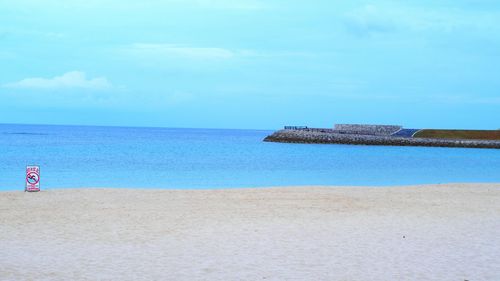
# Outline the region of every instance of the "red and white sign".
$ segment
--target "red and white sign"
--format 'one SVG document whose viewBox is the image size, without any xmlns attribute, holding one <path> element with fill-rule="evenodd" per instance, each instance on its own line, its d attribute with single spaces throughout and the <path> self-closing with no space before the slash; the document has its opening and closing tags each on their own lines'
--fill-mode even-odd
<svg viewBox="0 0 500 281">
<path fill-rule="evenodd" d="M 40 166 L 31 165 L 26 167 L 26 182 L 25 191 L 33 192 L 34 191 L 40 191 Z"/>
</svg>

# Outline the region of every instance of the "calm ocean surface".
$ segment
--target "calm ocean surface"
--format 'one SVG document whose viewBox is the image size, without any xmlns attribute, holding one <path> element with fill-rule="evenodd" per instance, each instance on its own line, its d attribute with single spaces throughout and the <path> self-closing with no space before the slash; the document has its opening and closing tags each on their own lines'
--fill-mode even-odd
<svg viewBox="0 0 500 281">
<path fill-rule="evenodd" d="M 41 188 L 82 187 L 198 188 L 221 188 L 296 185 L 373 185 L 377 186 L 459 182 L 500 182 L 500 150 L 482 149 L 403 147 L 377 146 L 319 145 L 266 143 L 261 140 L 272 131 L 245 130 L 189 129 L 109 127 L 73 126 L 12 125 L 0 125 L 0 190 L 23 190 L 25 165 L 38 163 L 41 167 Z"/>
</svg>

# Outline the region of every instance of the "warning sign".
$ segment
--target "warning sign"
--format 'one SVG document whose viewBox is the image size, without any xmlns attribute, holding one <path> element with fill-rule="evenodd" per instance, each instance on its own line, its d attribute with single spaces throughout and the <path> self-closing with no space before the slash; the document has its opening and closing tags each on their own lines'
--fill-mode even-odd
<svg viewBox="0 0 500 281">
<path fill-rule="evenodd" d="M 33 192 L 40 191 L 40 170 L 39 166 L 31 165 L 30 165 L 26 167 L 26 182 L 25 191 Z"/>
</svg>

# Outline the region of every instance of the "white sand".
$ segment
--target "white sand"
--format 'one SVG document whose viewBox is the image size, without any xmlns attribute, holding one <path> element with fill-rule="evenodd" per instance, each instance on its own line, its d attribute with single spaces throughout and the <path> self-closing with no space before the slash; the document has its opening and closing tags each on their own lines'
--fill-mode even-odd
<svg viewBox="0 0 500 281">
<path fill-rule="evenodd" d="M 39 193 L 0 192 L 0 280 L 299 280 L 500 280 L 500 184 L 463 184 L 408 187 L 376 188 L 290 188 L 174 191 L 170 190 L 110 189 L 72 189 L 44 191 Z"/>
</svg>

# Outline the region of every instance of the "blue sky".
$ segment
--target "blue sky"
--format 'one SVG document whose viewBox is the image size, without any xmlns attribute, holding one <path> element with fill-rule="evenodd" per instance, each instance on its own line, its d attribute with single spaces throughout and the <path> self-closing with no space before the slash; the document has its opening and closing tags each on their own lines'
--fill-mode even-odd
<svg viewBox="0 0 500 281">
<path fill-rule="evenodd" d="M 0 123 L 80 124 L 97 125 L 272 129 L 287 125 L 331 126 L 335 123 L 381 123 L 400 124 L 408 127 L 467 128 L 500 129 L 500 1 L 461 1 L 374 1 L 190 0 L 139 1 L 97 0 L 68 1 L 0 0 Z"/>
</svg>

